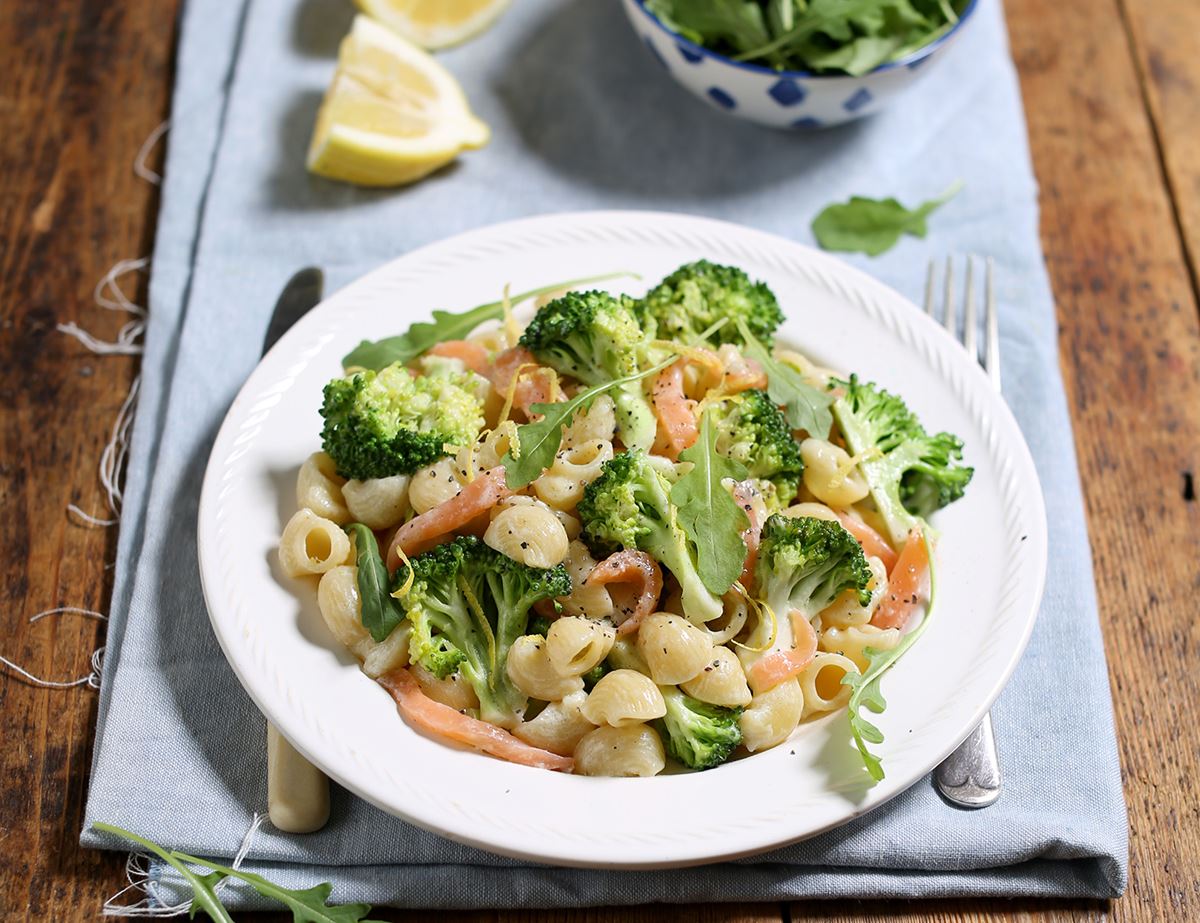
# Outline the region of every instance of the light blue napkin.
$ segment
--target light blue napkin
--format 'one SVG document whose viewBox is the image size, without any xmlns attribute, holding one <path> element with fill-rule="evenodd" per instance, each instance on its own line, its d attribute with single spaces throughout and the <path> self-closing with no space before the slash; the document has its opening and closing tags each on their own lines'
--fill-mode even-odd
<svg viewBox="0 0 1200 923">
<path fill-rule="evenodd" d="M 321 265 L 333 289 L 413 247 L 477 225 L 542 212 L 594 208 L 654 208 L 724 217 L 810 243 L 809 221 L 823 205 L 856 193 L 922 201 L 961 177 L 966 189 L 932 219 L 927 240 L 907 239 L 883 258 L 855 262 L 916 299 L 930 256 L 972 252 L 996 258 L 1006 392 L 1031 446 L 1045 489 L 1050 525 L 1050 578 L 1038 626 L 1020 668 L 993 711 L 1007 782 L 997 805 L 976 814 L 949 808 L 926 779 L 870 816 L 809 841 L 742 862 L 663 874 L 536 868 L 465 847 L 411 827 L 336 789 L 329 827 L 314 836 L 292 837 L 264 828 L 254 840 L 248 865 L 290 885 L 333 881 L 336 899 L 411 906 L 570 906 L 661 901 L 777 900 L 807 897 L 973 895 L 1114 896 L 1126 887 L 1127 837 L 1110 702 L 1069 422 L 1057 366 L 1055 318 L 1038 242 L 1036 197 L 1018 91 L 998 2 L 984 0 L 961 40 L 911 93 L 871 121 L 812 135 L 774 133 L 722 117 L 676 88 L 638 44 L 615 1 L 533 0 L 517 3 L 486 36 L 443 57 L 495 134 L 491 146 L 412 189 L 370 192 L 308 176 L 302 163 L 315 112 L 353 12 L 348 0 L 190 0 L 184 14 L 163 201 L 153 265 L 142 399 L 134 435 L 86 821 L 107 820 L 195 854 L 232 857 L 255 811 L 265 810 L 264 723 L 226 665 L 209 627 L 197 574 L 195 539 L 197 496 L 211 441 L 232 397 L 256 363 L 267 319 L 282 285 L 301 265 Z M 85 845 L 121 846 L 85 829 Z"/>
</svg>

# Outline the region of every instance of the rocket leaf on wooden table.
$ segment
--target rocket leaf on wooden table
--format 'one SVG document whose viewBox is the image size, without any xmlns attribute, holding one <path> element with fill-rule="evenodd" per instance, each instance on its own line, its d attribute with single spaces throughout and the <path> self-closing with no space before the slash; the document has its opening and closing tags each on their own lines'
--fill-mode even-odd
<svg viewBox="0 0 1200 923">
<path fill-rule="evenodd" d="M 342 359 L 345 369 L 357 368 L 379 370 L 397 362 L 409 362 L 440 342 L 464 338 L 484 322 L 503 318 L 505 301 L 501 300 L 458 313 L 434 310 L 432 322 L 416 322 L 403 334 L 376 341 L 363 341 Z M 511 307 L 527 300 L 582 285 L 631 275 L 630 273 L 618 272 L 555 283 L 512 296 L 507 300 Z"/>
<path fill-rule="evenodd" d="M 740 482 L 748 476 L 746 468 L 739 462 L 718 454 L 716 447 L 717 434 L 707 411 L 702 416 L 697 442 L 679 454 L 680 462 L 690 462 L 693 467 L 672 486 L 669 500 L 677 508 L 679 524 L 696 547 L 698 570 L 705 587 L 717 597 L 727 592 L 741 573 L 746 559 L 747 547 L 739 534 L 749 526 L 748 515 L 721 483 L 727 478 Z"/>
<path fill-rule="evenodd" d="M 825 250 L 849 252 L 860 252 L 875 256 L 892 248 L 904 233 L 923 238 L 927 231 L 927 218 L 931 213 L 954 197 L 962 187 L 962 182 L 956 182 L 939 196 L 923 203 L 914 209 L 908 209 L 894 198 L 880 200 L 854 196 L 848 202 L 827 206 L 813 221 L 812 230 L 820 246 Z"/>
</svg>

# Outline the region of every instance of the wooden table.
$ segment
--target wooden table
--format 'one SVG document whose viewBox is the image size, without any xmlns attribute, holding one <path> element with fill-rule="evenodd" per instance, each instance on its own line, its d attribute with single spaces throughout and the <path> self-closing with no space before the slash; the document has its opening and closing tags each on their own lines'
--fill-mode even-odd
<svg viewBox="0 0 1200 923">
<path fill-rule="evenodd" d="M 1042 194 L 1042 237 L 1060 314 L 1060 349 L 1082 469 L 1131 821 L 1131 883 L 1126 897 L 1114 903 L 1019 901 L 820 903 L 447 915 L 452 921 L 739 921 L 902 919 L 912 921 L 1021 920 L 1200 920 L 1200 724 L 1200 519 L 1193 480 L 1200 462 L 1200 2 L 1186 0 L 1008 0 L 1007 9 Z M 178 0 L 127 0 L 121 3 L 13 0 L 0 5 L 0 369 L 0 589 L 3 653 L 42 675 L 68 678 L 88 673 L 88 656 L 104 632 L 93 622 L 70 618 L 27 624 L 32 613 L 56 605 L 106 607 L 116 531 L 71 526 L 63 512 L 67 502 L 102 511 L 95 465 L 137 364 L 132 358 L 90 358 L 53 326 L 68 319 L 109 337 L 124 319 L 94 310 L 91 289 L 116 259 L 151 252 L 157 193 L 129 169 L 134 151 L 168 112 Z M 46 691 L 0 680 L 0 919 L 98 920 L 101 902 L 123 884 L 123 857 L 78 848 L 97 699 L 91 690 Z M 1072 708 L 1069 675 L 1057 680 L 1055 708 Z M 429 914 L 381 914 L 388 919 L 416 921 Z"/>
</svg>

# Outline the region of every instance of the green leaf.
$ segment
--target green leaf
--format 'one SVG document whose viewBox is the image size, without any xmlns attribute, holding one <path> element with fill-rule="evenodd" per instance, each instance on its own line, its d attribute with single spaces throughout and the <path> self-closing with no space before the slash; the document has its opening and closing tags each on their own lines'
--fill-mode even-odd
<svg viewBox="0 0 1200 923">
<path fill-rule="evenodd" d="M 462 313 L 455 313 L 439 310 L 433 311 L 433 322 L 415 322 L 406 333 L 376 341 L 364 341 L 342 359 L 345 369 L 356 368 L 380 370 L 396 362 L 409 362 L 439 342 L 464 338 L 485 321 L 503 318 L 504 300 L 482 305 Z M 577 286 L 631 275 L 630 273 L 618 272 L 555 283 L 512 296 L 508 301 L 513 307 L 526 300 Z"/>
<path fill-rule="evenodd" d="M 697 443 L 680 453 L 679 460 L 692 463 L 693 467 L 674 484 L 670 493 L 670 501 L 677 509 L 679 523 L 696 547 L 698 570 L 705 587 L 717 597 L 727 592 L 742 572 L 748 549 L 739 534 L 750 525 L 746 513 L 722 484 L 727 477 L 739 482 L 749 475 L 742 464 L 719 454 L 716 449 L 717 434 L 708 411 L 702 416 Z"/>
<path fill-rule="evenodd" d="M 121 836 L 146 848 L 177 870 L 194 889 L 190 915 L 202 910 L 218 923 L 235 923 L 221 903 L 215 891 L 217 885 L 226 878 L 234 878 L 249 883 L 261 896 L 278 901 L 292 910 L 294 923 L 379 923 L 365 919 L 372 907 L 361 903 L 333 906 L 326 904 L 333 886 L 325 882 L 308 889 L 294 890 L 280 886 L 261 876 L 177 851 L 169 851 L 147 839 L 115 825 L 99 822 L 92 824 L 95 829 Z M 200 866 L 212 870 L 203 876 L 192 870 L 189 865 Z"/>
<path fill-rule="evenodd" d="M 357 572 L 357 582 L 361 604 L 361 622 L 376 642 L 384 641 L 404 617 L 404 611 L 398 602 L 389 594 L 389 575 L 372 530 L 362 523 L 352 523 L 344 528 L 355 540 Z"/>
<path fill-rule="evenodd" d="M 214 878 L 214 874 L 203 876 L 189 868 L 185 861 L 211 868 L 215 867 L 202 860 L 192 860 L 181 855 L 167 850 L 155 843 L 120 827 L 102 822 L 97 822 L 92 825 L 95 829 L 116 835 L 136 843 L 153 853 L 177 870 L 193 889 L 193 898 L 189 913 L 193 918 L 198 910 L 203 910 L 215 923 L 235 923 L 215 893 L 215 887 L 221 878 Z"/>
<path fill-rule="evenodd" d="M 752 0 L 655 0 L 650 5 L 651 11 L 667 25 L 691 40 L 709 47 L 726 43 L 737 51 L 742 52 L 758 47 L 769 41 L 770 37 L 762 7 Z"/>
<path fill-rule="evenodd" d="M 739 328 L 745 340 L 744 352 L 760 364 L 768 378 L 768 393 L 772 400 L 784 407 L 785 418 L 794 429 L 803 429 L 811 436 L 824 439 L 828 437 L 833 421 L 830 408 L 834 400 L 832 395 L 809 384 L 797 370 L 775 360 L 768 349 L 755 338 L 743 322 L 739 320 Z"/>
<path fill-rule="evenodd" d="M 885 777 L 881 761 L 868 750 L 867 744 L 881 744 L 884 740 L 884 734 L 861 714 L 864 708 L 874 714 L 882 714 L 887 706 L 881 688 L 881 678 L 919 639 L 926 631 L 932 619 L 936 591 L 935 562 L 927 534 L 923 534 L 927 555 L 930 562 L 930 593 L 925 615 L 918 627 L 906 634 L 895 648 L 883 651 L 868 647 L 863 650 L 869 662 L 863 673 L 846 673 L 841 682 L 852 689 L 848 707 L 851 731 L 868 773 L 875 782 L 882 781 Z"/>
<path fill-rule="evenodd" d="M 673 354 L 666 359 L 649 369 L 589 388 L 565 402 L 532 404 L 530 413 L 541 415 L 541 419 L 517 427 L 517 444 L 520 457 L 514 457 L 510 449 L 501 460 L 505 467 L 507 487 L 515 491 L 526 486 L 552 465 L 561 445 L 564 427 L 568 426 L 577 410 L 588 406 L 599 395 L 628 383 L 634 382 L 660 371 L 676 360 Z"/>
<path fill-rule="evenodd" d="M 813 221 L 812 230 L 822 248 L 827 250 L 865 253 L 872 256 L 879 255 L 894 246 L 905 233 L 924 238 L 926 231 L 926 219 L 935 210 L 954 196 L 962 187 L 961 182 L 956 182 L 941 195 L 910 210 L 893 198 L 878 200 L 855 196 L 847 203 L 828 205 Z"/>
</svg>

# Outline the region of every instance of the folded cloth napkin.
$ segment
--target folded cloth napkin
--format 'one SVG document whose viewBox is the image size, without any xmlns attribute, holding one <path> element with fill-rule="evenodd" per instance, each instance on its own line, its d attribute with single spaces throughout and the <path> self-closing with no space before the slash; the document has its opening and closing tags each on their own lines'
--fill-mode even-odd
<svg viewBox="0 0 1200 923">
<path fill-rule="evenodd" d="M 107 820 L 193 854 L 230 857 L 265 799 L 264 723 L 228 668 L 209 628 L 197 572 L 195 537 L 199 487 L 212 439 L 236 391 L 254 366 L 271 307 L 288 276 L 305 264 L 322 265 L 333 288 L 418 245 L 482 224 L 546 211 L 631 207 L 704 213 L 810 241 L 809 223 L 821 206 L 856 193 L 922 201 L 961 177 L 966 189 L 934 217 L 927 240 L 907 239 L 883 258 L 851 260 L 911 296 L 920 295 L 927 258 L 956 252 L 992 255 L 996 263 L 1006 391 L 1038 463 L 1049 511 L 1051 576 L 1037 629 L 1019 669 L 993 711 L 1005 772 L 1005 795 L 984 812 L 947 807 L 927 779 L 869 816 L 808 841 L 737 863 L 671 873 L 568 870 L 533 866 L 459 845 L 403 823 L 337 789 L 329 826 L 313 836 L 287 836 L 265 826 L 252 841 L 247 866 L 294 886 L 332 880 L 335 899 L 410 906 L 572 906 L 644 902 L 943 895 L 1114 896 L 1126 886 L 1126 819 L 1070 424 L 1058 372 L 1054 312 L 1038 242 L 1036 197 L 1017 86 L 998 2 L 984 0 L 959 42 L 921 83 L 880 116 L 839 129 L 807 135 L 766 131 L 713 113 L 667 79 L 627 27 L 617 4 L 560 0 L 515 5 L 488 35 L 443 57 L 495 133 L 490 147 L 408 190 L 368 191 L 311 177 L 304 170 L 305 145 L 352 7 L 341 0 L 189 0 L 184 15 L 162 208 L 153 263 L 142 398 L 133 441 L 86 822 Z M 123 844 L 84 828 L 83 844 L 114 849 Z"/>
</svg>

